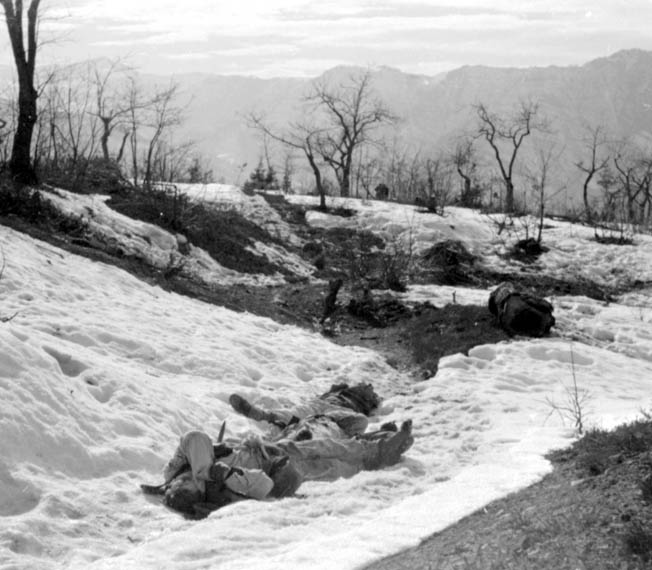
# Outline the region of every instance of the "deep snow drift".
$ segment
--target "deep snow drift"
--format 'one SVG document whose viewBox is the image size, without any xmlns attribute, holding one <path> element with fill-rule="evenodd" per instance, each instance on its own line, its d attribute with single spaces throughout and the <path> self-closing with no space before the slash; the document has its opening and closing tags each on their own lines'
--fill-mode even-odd
<svg viewBox="0 0 652 570">
<path fill-rule="evenodd" d="M 191 300 L 145 284 L 118 269 L 75 256 L 0 226 L 0 241 L 6 264 L 0 283 L 0 317 L 17 316 L 0 327 L 0 568 L 42 569 L 277 568 L 351 569 L 415 543 L 496 498 L 537 480 L 550 468 L 541 455 L 551 448 L 567 444 L 573 436 L 572 421 L 553 412 L 549 402 L 563 402 L 575 374 L 579 388 L 589 392 L 586 410 L 590 424 L 610 427 L 652 407 L 652 301 L 643 291 L 609 305 L 578 296 L 552 299 L 558 323 L 553 338 L 486 345 L 442 359 L 437 376 L 420 382 L 398 373 L 373 351 L 337 346 L 317 334 Z M 236 391 L 264 404 L 295 404 L 341 381 L 373 383 L 386 400 L 372 424 L 413 418 L 416 442 L 397 466 L 331 483 L 305 483 L 300 497 L 271 502 L 244 502 L 226 507 L 200 522 L 187 521 L 139 492 L 139 482 L 159 482 L 161 469 L 184 430 L 202 428 L 215 436 L 226 418 L 230 437 L 265 428 L 231 412 L 226 399 Z M 489 221 L 473 212 L 454 209 L 444 219 L 393 204 L 348 201 L 360 214 L 350 219 L 310 213 L 313 224 L 355 223 L 374 231 L 409 232 L 422 247 L 444 237 L 461 238 L 491 259 L 498 244 Z M 625 277 L 651 279 L 652 240 L 641 236 L 636 246 L 599 246 L 581 228 L 555 222 L 544 238 L 551 249 L 540 261 L 549 272 L 587 272 L 606 282 Z M 488 292 L 446 287 L 413 287 L 405 297 L 441 304 L 452 302 L 485 303 Z M 229 194 L 249 207 L 241 192 L 218 188 L 221 197 Z M 158 231 L 136 222 L 129 235 Z M 104 209 L 97 224 L 117 226 Z"/>
</svg>

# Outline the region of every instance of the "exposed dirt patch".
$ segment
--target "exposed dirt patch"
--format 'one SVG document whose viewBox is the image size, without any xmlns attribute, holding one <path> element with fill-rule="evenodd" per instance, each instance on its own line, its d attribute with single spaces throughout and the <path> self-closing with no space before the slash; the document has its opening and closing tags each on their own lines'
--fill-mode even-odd
<svg viewBox="0 0 652 570">
<path fill-rule="evenodd" d="M 350 314 L 346 315 L 340 311 L 336 327 L 338 332 L 331 339 L 338 344 L 363 346 L 381 352 L 390 364 L 400 370 L 409 372 L 417 379 L 432 377 L 437 371 L 440 358 L 457 353 L 467 354 L 470 349 L 477 345 L 500 342 L 510 337 L 499 327 L 485 306 L 473 306 L 449 305 L 439 308 L 429 304 L 421 304 L 414 307 L 404 307 L 387 326 L 374 326 L 367 320 Z"/>
<path fill-rule="evenodd" d="M 180 274 L 153 268 L 141 260 L 98 249 L 78 237 L 82 229 L 46 219 L 28 222 L 17 216 L 2 216 L 0 222 L 76 254 L 117 266 L 152 284 L 213 304 L 270 318 L 284 324 L 292 324 L 323 333 L 339 344 L 364 346 L 379 351 L 396 368 L 413 373 L 417 379 L 435 374 L 440 357 L 460 352 L 465 353 L 475 345 L 497 342 L 508 338 L 484 306 L 451 305 L 437 308 L 430 305 L 407 307 L 390 294 L 370 289 L 380 285 L 386 247 L 382 239 L 370 233 L 341 228 L 325 229 L 309 227 L 305 220 L 305 208 L 288 202 L 281 196 L 263 195 L 306 242 L 300 255 L 322 267 L 314 273 L 325 281 L 303 281 L 276 286 L 218 286 L 195 282 Z M 445 242 L 434 245 L 424 257 L 420 281 L 449 284 L 462 282 L 487 288 L 509 279 L 529 293 L 544 296 L 567 294 L 583 295 L 602 300 L 610 300 L 616 292 L 587 281 L 567 281 L 531 273 L 501 273 L 484 268 L 457 242 Z M 326 279 L 341 278 L 345 282 L 333 312 L 325 323 L 321 325 L 328 288 Z M 265 236 L 249 232 L 249 224 L 238 222 L 234 238 L 239 246 L 231 252 L 238 258 L 237 250 L 253 235 L 259 240 Z M 250 271 L 255 268 L 244 259 L 238 259 L 238 268 L 244 263 Z M 227 234 L 231 225 L 222 228 Z"/>
<path fill-rule="evenodd" d="M 540 482 L 521 491 L 494 502 L 424 541 L 421 545 L 370 565 L 365 570 L 462 570 L 512 569 L 569 570 L 581 569 L 602 570 L 628 569 L 640 570 L 652 567 L 652 438 L 652 425 L 647 421 L 624 426 L 611 433 L 591 432 L 570 449 L 552 453 L 550 458 L 554 463 L 554 471 Z M 598 472 L 591 468 L 597 459 L 602 467 Z"/>
<path fill-rule="evenodd" d="M 419 367 L 425 377 L 433 375 L 437 372 L 439 359 L 444 356 L 459 353 L 467 355 L 470 349 L 481 344 L 496 343 L 510 338 L 498 325 L 486 306 L 468 305 L 450 305 L 440 308 L 426 308 L 404 325 L 405 335 L 409 340 L 415 362 Z"/>
</svg>

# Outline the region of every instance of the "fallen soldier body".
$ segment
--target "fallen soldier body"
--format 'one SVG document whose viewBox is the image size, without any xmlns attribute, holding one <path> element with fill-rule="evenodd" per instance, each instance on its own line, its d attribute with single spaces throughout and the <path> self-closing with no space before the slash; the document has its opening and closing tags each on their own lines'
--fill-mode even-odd
<svg viewBox="0 0 652 570">
<path fill-rule="evenodd" d="M 214 445 L 204 432 L 193 431 L 183 435 L 173 456 L 164 469 L 165 483 L 159 487 L 142 487 L 147 492 L 157 489 L 164 493 L 167 506 L 189 514 L 202 515 L 232 502 L 244 499 L 261 499 L 293 496 L 303 481 L 330 481 L 343 477 L 350 477 L 363 470 L 373 470 L 396 464 L 413 442 L 411 421 L 405 421 L 399 429 L 380 431 L 358 437 L 339 439 L 330 437 L 297 441 L 288 438 L 270 442 L 257 437 L 251 437 L 233 446 L 222 444 Z"/>
<path fill-rule="evenodd" d="M 305 404 L 289 409 L 266 410 L 251 403 L 238 394 L 231 395 L 229 402 L 235 411 L 253 420 L 267 422 L 280 428 L 281 432 L 273 438 L 274 440 L 287 439 L 302 440 L 326 437 L 331 438 L 348 438 L 363 435 L 369 424 L 368 416 L 380 406 L 381 399 L 370 384 L 358 384 L 353 386 L 343 383 L 332 385 L 327 392 Z"/>
<path fill-rule="evenodd" d="M 488 305 L 490 311 L 497 319 L 502 328 L 511 336 L 516 335 L 525 335 L 535 337 L 541 337 L 547 334 L 555 323 L 553 315 L 553 306 L 545 299 L 517 291 L 511 282 L 503 282 L 490 295 Z"/>
<path fill-rule="evenodd" d="M 247 461 L 245 457 L 239 457 L 230 446 L 223 443 L 214 444 L 208 435 L 199 431 L 191 431 L 182 436 L 173 456 L 164 467 L 164 484 L 157 487 L 140 486 L 146 493 L 165 494 L 164 502 L 173 509 L 190 515 L 203 516 L 216 509 L 236 501 L 247 499 L 263 500 L 269 498 L 279 498 L 293 495 L 299 487 L 303 479 L 289 461 L 289 457 L 281 455 L 269 456 L 258 462 Z"/>
<path fill-rule="evenodd" d="M 401 453 L 412 444 L 411 421 L 405 422 L 399 431 L 394 422 L 383 424 L 378 431 L 366 433 L 369 415 L 378 408 L 382 400 L 370 384 L 358 384 L 353 386 L 343 383 L 332 385 L 328 391 L 304 404 L 290 409 L 269 411 L 254 405 L 239 395 L 233 393 L 229 400 L 234 410 L 256 421 L 266 421 L 280 428 L 281 432 L 269 438 L 269 445 L 273 443 L 292 459 L 293 463 L 305 480 L 334 480 L 341 477 L 349 477 L 362 470 L 375 469 L 398 462 Z M 393 443 L 400 450 L 397 457 L 391 448 Z M 403 450 L 403 440 L 410 441 Z"/>
</svg>

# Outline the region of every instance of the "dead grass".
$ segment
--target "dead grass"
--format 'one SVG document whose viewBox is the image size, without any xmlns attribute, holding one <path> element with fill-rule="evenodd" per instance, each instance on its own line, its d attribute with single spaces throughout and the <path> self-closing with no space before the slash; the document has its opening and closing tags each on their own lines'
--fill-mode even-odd
<svg viewBox="0 0 652 570">
<path fill-rule="evenodd" d="M 596 431 L 588 433 L 570 448 L 552 453 L 549 458 L 554 462 L 554 471 L 538 483 L 489 505 L 423 542 L 420 546 L 368 566 L 366 570 L 419 570 L 423 569 L 460 570 L 510 569 L 527 570 L 577 570 L 641 570 L 652 568 L 652 514 L 645 490 L 649 485 L 646 481 L 651 472 L 652 424 L 647 419 L 622 426 L 612 432 Z M 595 471 L 590 468 L 598 460 L 602 469 Z"/>
</svg>

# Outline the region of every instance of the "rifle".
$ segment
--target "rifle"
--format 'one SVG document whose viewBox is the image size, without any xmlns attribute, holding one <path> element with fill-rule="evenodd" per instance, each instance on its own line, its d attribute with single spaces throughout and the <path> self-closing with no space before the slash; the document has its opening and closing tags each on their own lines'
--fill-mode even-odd
<svg viewBox="0 0 652 570">
<path fill-rule="evenodd" d="M 140 487 L 144 493 L 154 495 L 164 495 L 171 482 L 177 477 L 186 471 L 191 467 L 187 464 L 182 466 L 169 478 L 161 484 L 157 485 L 141 484 Z M 217 438 L 218 444 L 223 442 L 226 426 L 226 421 L 223 421 Z"/>
</svg>

